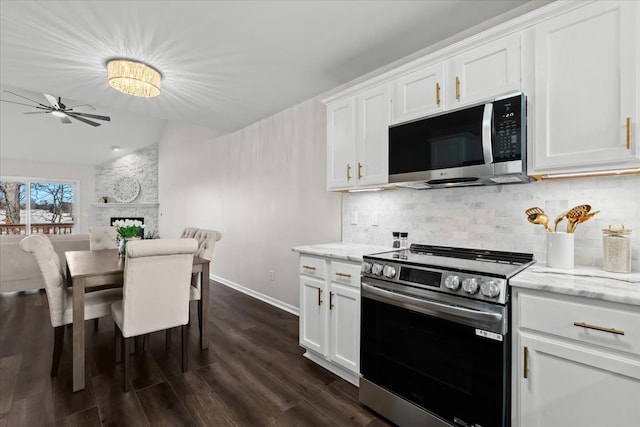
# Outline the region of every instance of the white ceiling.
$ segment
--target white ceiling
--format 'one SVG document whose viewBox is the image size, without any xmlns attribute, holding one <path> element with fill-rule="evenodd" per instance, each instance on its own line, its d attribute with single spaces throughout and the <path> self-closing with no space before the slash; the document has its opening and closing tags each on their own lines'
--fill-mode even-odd
<svg viewBox="0 0 640 427">
<path fill-rule="evenodd" d="M 4 1 L 0 2 L 0 83 L 2 87 L 45 103 L 42 93 L 61 96 L 66 105 L 89 103 L 97 108 L 96 114 L 111 115 L 112 121 L 96 128 L 78 122 L 63 124 L 49 115 L 22 115 L 29 108 L 0 102 L 2 123 L 0 153 L 1 157 L 88 164 L 101 163 L 109 158 L 109 146 L 119 145 L 130 151 L 157 142 L 165 120 L 188 122 L 226 132 L 234 131 L 342 84 L 523 4 L 529 0 L 357 1 Z M 115 91 L 106 84 L 105 61 L 114 57 L 133 58 L 151 64 L 163 73 L 162 94 L 151 99 L 134 98 Z M 23 101 L 2 91 L 1 99 Z"/>
</svg>

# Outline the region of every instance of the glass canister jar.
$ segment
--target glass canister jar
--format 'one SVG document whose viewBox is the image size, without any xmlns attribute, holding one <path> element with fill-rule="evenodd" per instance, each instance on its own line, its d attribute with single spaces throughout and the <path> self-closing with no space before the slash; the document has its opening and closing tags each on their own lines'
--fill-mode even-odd
<svg viewBox="0 0 640 427">
<path fill-rule="evenodd" d="M 632 230 L 624 228 L 624 224 L 620 229 L 615 229 L 610 226 L 606 229 L 603 229 L 603 270 L 613 272 L 629 273 L 631 270 L 631 239 L 630 235 Z"/>
</svg>

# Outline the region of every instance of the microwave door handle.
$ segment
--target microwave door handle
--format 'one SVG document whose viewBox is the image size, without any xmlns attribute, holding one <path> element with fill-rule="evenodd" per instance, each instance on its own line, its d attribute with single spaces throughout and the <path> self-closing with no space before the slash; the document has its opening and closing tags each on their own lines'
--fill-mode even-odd
<svg viewBox="0 0 640 427">
<path fill-rule="evenodd" d="M 493 107 L 493 103 L 487 103 L 484 108 L 482 124 L 482 141 L 483 155 L 485 164 L 493 164 L 492 141 L 492 129 Z"/>
</svg>

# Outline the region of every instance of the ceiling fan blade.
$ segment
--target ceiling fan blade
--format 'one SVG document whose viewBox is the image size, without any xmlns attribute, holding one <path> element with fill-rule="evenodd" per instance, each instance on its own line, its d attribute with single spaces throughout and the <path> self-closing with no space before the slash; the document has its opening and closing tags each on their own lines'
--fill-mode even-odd
<svg viewBox="0 0 640 427">
<path fill-rule="evenodd" d="M 63 124 L 68 124 L 72 123 L 70 119 L 69 118 L 65 116 L 66 117 L 61 117 L 60 120 Z"/>
<path fill-rule="evenodd" d="M 78 117 L 76 113 L 67 112 L 66 115 L 77 120 L 91 125 L 95 127 L 99 126 L 102 124 L 95 122 L 91 121 L 79 116 Z"/>
<path fill-rule="evenodd" d="M 51 105 L 55 107 L 56 109 L 60 109 L 58 102 L 54 96 L 50 95 L 45 93 L 46 94 L 43 94 L 47 99 Z"/>
<path fill-rule="evenodd" d="M 12 101 L 0 99 L 0 101 L 10 103 L 27 106 L 32 108 L 45 109 L 50 109 L 51 107 L 44 106 L 45 105 L 40 104 L 38 104 L 43 106 L 38 106 L 19 102 Z"/>
<path fill-rule="evenodd" d="M 37 111 L 35 112 L 26 112 L 22 114 L 47 114 L 51 112 L 52 111 Z"/>
<path fill-rule="evenodd" d="M 14 92 L 6 90 L 3 91 L 6 92 L 30 101 L 35 103 L 35 104 L 45 107 L 47 107 L 39 102 L 26 97 L 18 94 Z M 7 102 L 13 102 L 11 101 L 4 101 Z M 25 105 L 29 105 L 27 104 L 22 104 Z"/>
<path fill-rule="evenodd" d="M 110 117 L 106 116 L 92 114 L 84 113 L 80 113 L 73 111 L 75 112 L 67 112 L 67 114 L 72 114 L 76 116 L 80 116 L 85 117 L 106 121 L 110 121 Z"/>
<path fill-rule="evenodd" d="M 96 108 L 89 104 L 82 104 L 80 105 L 75 105 L 67 108 L 69 108 L 70 109 L 82 107 L 87 107 L 94 111 L 96 110 Z"/>
</svg>

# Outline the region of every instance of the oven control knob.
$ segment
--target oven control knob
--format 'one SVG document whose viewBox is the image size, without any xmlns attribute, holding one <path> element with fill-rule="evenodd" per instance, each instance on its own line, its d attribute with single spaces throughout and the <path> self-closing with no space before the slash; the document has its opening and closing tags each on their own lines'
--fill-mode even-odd
<svg viewBox="0 0 640 427">
<path fill-rule="evenodd" d="M 372 273 L 378 276 L 381 276 L 383 273 L 383 265 L 378 263 L 374 263 L 372 267 Z"/>
<path fill-rule="evenodd" d="M 384 267 L 383 272 L 384 276 L 390 279 L 394 278 L 396 274 L 396 268 L 392 266 L 388 265 Z"/>
<path fill-rule="evenodd" d="M 479 289 L 478 288 L 478 284 L 476 279 L 474 278 L 468 278 L 463 280 L 462 285 L 462 289 L 466 292 L 472 295 L 477 293 Z"/>
<path fill-rule="evenodd" d="M 484 282 L 481 285 L 481 293 L 485 296 L 493 298 L 498 296 L 500 293 L 500 289 L 498 285 L 493 281 L 489 280 Z"/>
<path fill-rule="evenodd" d="M 370 274 L 372 270 L 372 264 L 369 262 L 363 262 L 361 269 L 361 272 L 366 274 Z"/>
<path fill-rule="evenodd" d="M 460 282 L 459 277 L 454 275 L 450 275 L 445 278 L 445 287 L 453 291 L 457 291 L 460 287 Z"/>
</svg>

